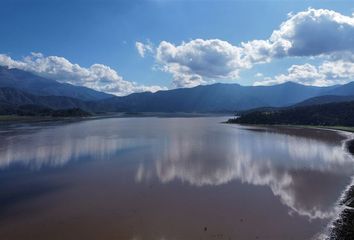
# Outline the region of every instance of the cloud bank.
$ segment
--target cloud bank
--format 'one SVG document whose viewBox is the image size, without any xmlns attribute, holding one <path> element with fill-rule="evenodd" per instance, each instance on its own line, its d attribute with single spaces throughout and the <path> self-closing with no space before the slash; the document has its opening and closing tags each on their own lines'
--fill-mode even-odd
<svg viewBox="0 0 354 240">
<path fill-rule="evenodd" d="M 20 60 L 15 60 L 5 54 L 0 54 L 0 65 L 8 66 L 10 68 L 15 68 L 31 72 L 43 77 L 53 79 L 65 83 L 69 83 L 75 85 L 88 87 L 96 90 L 118 95 L 124 95 L 136 92 L 150 91 L 154 92 L 163 88 L 156 86 L 150 86 L 140 85 L 134 82 L 125 80 L 113 69 L 108 66 L 101 64 L 94 64 L 87 68 L 81 66 L 73 63 L 63 57 L 53 56 L 45 56 L 40 53 L 31 53 L 31 55 L 27 56 Z"/>
<path fill-rule="evenodd" d="M 241 70 L 248 69 L 255 64 L 269 63 L 273 60 L 291 57 L 306 57 L 327 58 L 325 62 L 319 67 L 307 65 L 294 65 L 288 70 L 288 74 L 277 76 L 271 81 L 266 78 L 264 84 L 281 82 L 289 79 L 303 83 L 322 85 L 327 85 L 337 82 L 345 82 L 350 80 L 352 69 L 349 73 L 342 69 L 343 65 L 352 67 L 354 47 L 354 16 L 346 16 L 334 11 L 325 9 L 314 9 L 310 8 L 305 11 L 289 15 L 287 20 L 280 24 L 279 28 L 273 31 L 268 39 L 243 42 L 237 45 L 218 39 L 197 39 L 177 45 L 163 40 L 155 49 L 151 50 L 151 44 L 136 43 L 140 55 L 144 56 L 147 48 L 154 56 L 159 69 L 172 75 L 174 86 L 179 87 L 187 87 L 222 79 L 237 79 Z M 298 76 L 301 71 L 305 76 Z M 330 67 L 326 71 L 325 67 Z"/>
<path fill-rule="evenodd" d="M 270 77 L 263 77 L 264 73 L 257 73 L 254 85 L 266 85 L 282 83 L 288 81 L 292 81 L 308 85 L 326 86 L 336 84 L 342 84 L 354 80 L 354 16 L 347 16 L 331 10 L 310 8 L 304 11 L 289 15 L 287 19 L 276 29 L 271 33 L 269 39 L 253 40 L 236 45 L 220 39 L 196 39 L 176 44 L 166 41 L 162 41 L 155 47 L 150 41 L 144 42 L 136 42 L 135 46 L 140 56 L 153 55 L 156 62 L 155 69 L 168 73 L 172 76 L 174 87 L 191 87 L 212 82 L 238 79 L 242 70 L 250 69 L 256 64 L 268 63 L 275 59 L 294 58 L 313 58 L 317 61 L 316 65 L 306 64 L 300 65 L 296 64 L 288 68 L 286 73 Z M 17 68 L 35 73 L 35 74 L 62 82 L 83 86 L 117 95 L 126 95 L 134 92 L 151 91 L 166 89 L 159 86 L 145 86 L 125 79 L 110 67 L 102 64 L 94 64 L 88 67 L 83 67 L 59 56 L 45 56 L 40 53 L 32 53 L 31 55 L 19 60 L 12 59 L 9 55 L 0 54 L 0 65 L 5 65 L 11 68 Z"/>
<path fill-rule="evenodd" d="M 336 61 L 324 61 L 320 66 L 316 66 L 309 64 L 297 65 L 293 65 L 287 70 L 287 74 L 283 74 L 277 75 L 272 78 L 268 77 L 260 81 L 256 81 L 253 85 L 270 85 L 283 83 L 289 81 L 297 82 L 305 85 L 322 86 L 328 86 L 336 84 L 343 84 L 354 79 L 354 63 L 347 61 L 340 60 Z"/>
</svg>

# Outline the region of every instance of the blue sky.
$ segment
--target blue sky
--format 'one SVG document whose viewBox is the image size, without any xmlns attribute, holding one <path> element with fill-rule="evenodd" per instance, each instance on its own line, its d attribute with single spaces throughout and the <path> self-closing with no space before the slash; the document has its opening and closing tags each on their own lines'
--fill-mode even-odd
<svg viewBox="0 0 354 240">
<path fill-rule="evenodd" d="M 146 90 L 138 86 L 159 86 L 163 88 L 186 87 L 217 82 L 235 82 L 245 85 L 251 85 L 267 77 L 269 83 L 276 83 L 284 80 L 271 81 L 278 75 L 287 74 L 291 66 L 308 64 L 318 67 L 339 51 L 331 51 L 331 56 L 320 54 L 307 54 L 276 57 L 266 61 L 252 61 L 251 66 L 233 66 L 234 69 L 201 70 L 202 67 L 211 68 L 204 64 L 195 63 L 191 66 L 185 64 L 184 60 L 164 56 L 157 60 L 158 48 L 163 40 L 176 47 L 200 38 L 204 41 L 215 39 L 226 42 L 233 46 L 239 47 L 241 43 L 256 40 L 266 40 L 289 18 L 288 13 L 296 14 L 310 9 L 327 9 L 350 18 L 354 11 L 354 1 L 279 1 L 225 1 L 179 0 L 95 1 L 73 0 L 69 1 L 25 0 L 1 0 L 0 25 L 1 30 L 0 53 L 14 61 L 21 61 L 32 52 L 41 54 L 41 58 L 52 56 L 62 57 L 86 70 L 95 63 L 109 67 L 119 75 L 111 81 L 135 81 L 135 91 Z M 63 73 L 41 72 L 32 67 L 25 66 L 24 69 L 63 81 L 67 81 L 78 85 L 84 85 L 101 90 L 121 94 L 129 93 L 131 87 L 129 84 L 122 87 L 102 86 L 106 81 L 101 79 L 97 80 L 97 75 L 84 81 L 74 81 L 70 79 L 74 77 L 65 72 L 65 78 L 60 79 Z M 144 57 L 140 56 L 136 48 L 137 41 L 150 47 L 153 51 L 147 51 Z M 346 80 L 335 81 L 327 78 L 326 85 L 349 81 L 350 74 Z M 321 85 L 316 77 L 316 81 L 307 81 L 311 85 Z M 209 46 L 210 42 L 193 43 L 192 48 L 199 44 L 205 44 Z M 346 63 L 353 63 L 353 59 L 345 58 Z M 220 62 L 214 54 L 212 61 Z M 348 32 L 352 32 L 349 18 Z M 2 65 L 10 65 L 4 59 Z M 351 54 L 352 50 L 345 49 L 347 53 Z M 16 63 L 12 67 L 23 66 Z M 179 80 L 187 76 L 188 80 Z M 193 60 L 188 51 L 187 55 Z M 280 79 L 293 79 L 284 77 Z"/>
</svg>

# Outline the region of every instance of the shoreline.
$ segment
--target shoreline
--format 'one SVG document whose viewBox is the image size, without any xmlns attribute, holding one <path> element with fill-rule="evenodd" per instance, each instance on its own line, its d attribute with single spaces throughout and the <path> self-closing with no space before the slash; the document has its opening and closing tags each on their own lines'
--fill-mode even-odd
<svg viewBox="0 0 354 240">
<path fill-rule="evenodd" d="M 242 126 L 259 127 L 267 127 L 265 128 L 273 127 L 277 127 L 298 128 L 316 129 L 320 130 L 332 131 L 336 132 L 345 137 L 343 145 L 346 151 L 354 157 L 354 127 L 344 126 L 323 126 L 309 125 L 283 124 L 246 124 L 234 123 L 226 121 L 221 123 L 230 124 L 234 124 Z"/>
<path fill-rule="evenodd" d="M 354 239 L 354 176 L 352 176 L 351 181 L 343 191 L 337 202 L 335 207 L 339 209 L 338 210 L 337 216 L 332 219 L 328 224 L 328 226 L 325 232 L 325 237 L 320 240 L 350 240 Z M 224 123 L 231 124 L 235 124 L 243 126 L 264 127 L 279 127 L 298 128 L 317 129 L 319 130 L 334 131 L 341 135 L 345 137 L 345 139 L 341 141 L 342 145 L 343 151 L 346 151 L 354 160 L 354 127 L 336 126 L 323 126 L 301 125 L 278 125 L 256 124 L 242 124 L 226 122 Z"/>
<path fill-rule="evenodd" d="M 42 116 L 31 116 L 9 115 L 0 115 L 0 125 L 23 124 L 53 123 L 60 122 L 74 122 L 81 121 L 102 119 L 113 118 L 138 118 L 151 117 L 168 118 L 172 117 L 179 118 L 207 117 L 230 116 L 223 113 L 192 113 L 178 112 L 174 113 L 156 112 L 124 112 L 114 113 L 108 112 L 110 113 L 104 113 L 96 114 L 89 116 L 72 116 L 64 117 Z"/>
<path fill-rule="evenodd" d="M 344 190 L 339 198 L 338 203 L 337 201 L 338 212 L 337 216 L 329 223 L 327 236 L 326 240 L 347 240 L 354 239 L 354 176 L 352 176 L 351 181 Z M 354 158 L 354 137 L 352 132 L 351 136 L 348 135 L 347 139 L 343 141 L 343 146 L 344 150 Z"/>
</svg>

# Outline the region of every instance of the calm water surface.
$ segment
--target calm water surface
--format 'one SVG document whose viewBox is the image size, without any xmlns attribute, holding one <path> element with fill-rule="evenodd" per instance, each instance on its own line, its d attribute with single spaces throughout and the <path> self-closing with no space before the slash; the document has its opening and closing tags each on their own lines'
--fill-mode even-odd
<svg viewBox="0 0 354 240">
<path fill-rule="evenodd" d="M 22 239 L 46 240 L 109 239 L 146 240 L 245 239 L 270 239 L 274 240 L 299 239 L 318 239 L 334 216 L 336 202 L 354 174 L 352 158 L 342 149 L 341 141 L 345 138 L 332 131 L 278 128 L 250 128 L 234 125 L 220 124 L 225 118 L 114 118 L 53 125 L 0 126 L 0 240 Z"/>
</svg>

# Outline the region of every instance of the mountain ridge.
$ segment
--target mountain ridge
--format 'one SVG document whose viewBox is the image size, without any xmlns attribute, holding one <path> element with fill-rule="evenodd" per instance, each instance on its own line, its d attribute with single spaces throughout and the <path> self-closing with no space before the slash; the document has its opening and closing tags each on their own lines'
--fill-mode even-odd
<svg viewBox="0 0 354 240">
<path fill-rule="evenodd" d="M 326 87 L 319 87 L 302 85 L 297 83 L 286 83 L 270 86 L 242 86 L 238 84 L 230 84 L 219 83 L 210 85 L 203 85 L 192 88 L 181 88 L 177 89 L 160 91 L 153 93 L 136 93 L 122 97 L 114 97 L 95 102 L 97 108 L 106 106 L 111 111 L 160 112 L 228 112 L 241 111 L 263 107 L 288 107 L 313 97 L 321 96 L 331 91 L 334 95 L 336 88 L 341 87 L 345 89 L 345 85 L 338 85 Z"/>
<path fill-rule="evenodd" d="M 62 96 L 40 96 L 31 94 L 17 89 L 11 88 L 5 87 L 7 88 L 0 88 L 0 104 L 10 106 L 16 107 L 26 105 L 35 105 L 44 107 L 56 110 L 74 108 L 79 108 L 85 110 L 89 110 L 89 107 L 86 102 L 74 98 Z"/>
<path fill-rule="evenodd" d="M 76 98 L 82 100 L 87 101 L 100 100 L 114 96 L 112 95 L 94 90 L 86 87 L 80 86 L 76 86 L 71 84 L 65 83 L 61 83 L 55 80 L 47 78 L 41 77 L 30 72 L 14 68 L 10 68 L 2 66 L 0 66 L 0 87 L 6 87 L 18 89 L 27 92 L 31 94 L 42 96 L 62 96 Z"/>
<path fill-rule="evenodd" d="M 91 89 L 88 93 L 84 87 L 84 94 L 81 87 L 74 86 L 69 84 L 70 92 L 63 91 L 68 85 L 53 80 L 40 77 L 22 70 L 0 67 L 0 102 L 12 105 L 19 105 L 32 104 L 46 106 L 54 109 L 77 108 L 92 112 L 185 112 L 189 113 L 196 112 L 217 112 L 221 113 L 226 112 L 246 111 L 251 109 L 264 108 L 280 108 L 292 106 L 313 98 L 329 95 L 334 96 L 354 96 L 354 82 L 342 85 L 337 85 L 325 87 L 308 86 L 293 82 L 286 82 L 281 84 L 268 86 L 242 86 L 236 83 L 217 83 L 209 85 L 202 85 L 191 88 L 180 88 L 169 90 L 163 90 L 153 93 L 149 92 L 135 93 L 125 96 L 116 96 L 95 91 Z M 346 97 L 332 97 L 339 101 Z M 333 100 L 327 98 L 326 102 L 330 102 Z M 91 96 L 90 93 L 94 93 L 95 97 Z M 49 92 L 53 93 L 51 96 Z"/>
</svg>

